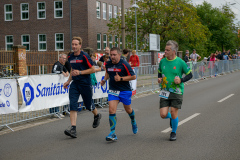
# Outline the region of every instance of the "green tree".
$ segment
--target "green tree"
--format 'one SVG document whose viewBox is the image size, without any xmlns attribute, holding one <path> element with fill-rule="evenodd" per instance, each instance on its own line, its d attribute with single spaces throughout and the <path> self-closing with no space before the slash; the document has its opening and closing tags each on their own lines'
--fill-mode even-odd
<svg viewBox="0 0 240 160">
<path fill-rule="evenodd" d="M 198 16 L 196 8 L 191 4 L 189 0 L 145 0 L 139 1 L 137 3 L 139 7 L 137 10 L 137 24 L 138 44 L 139 48 L 146 51 L 149 50 L 148 43 L 148 37 L 150 33 L 159 34 L 161 38 L 161 50 L 164 50 L 165 44 L 170 39 L 177 41 L 179 44 L 179 50 L 191 49 L 196 48 L 201 55 L 205 55 L 207 51 L 206 51 L 205 47 L 211 34 L 206 26 L 202 25 Z M 135 9 L 131 8 L 125 16 L 126 30 L 126 34 L 127 48 L 135 48 Z M 114 19 L 108 24 L 109 30 L 109 34 L 116 35 L 121 35 L 121 17 Z"/>
<path fill-rule="evenodd" d="M 238 39 L 237 32 L 237 28 L 235 24 L 234 25 L 234 20 L 235 16 L 234 13 L 227 4 L 222 6 L 221 8 L 213 8 L 211 4 L 204 1 L 203 4 L 197 6 L 197 13 L 201 20 L 201 23 L 207 27 L 211 33 L 211 37 L 208 39 L 207 48 L 209 52 L 213 52 L 217 50 L 229 49 L 236 48 L 238 44 L 237 43 Z"/>
</svg>

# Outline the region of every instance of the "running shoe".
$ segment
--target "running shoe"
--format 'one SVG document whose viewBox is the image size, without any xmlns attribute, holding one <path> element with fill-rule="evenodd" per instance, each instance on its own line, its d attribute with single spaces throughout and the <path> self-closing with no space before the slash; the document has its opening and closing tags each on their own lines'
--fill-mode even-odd
<svg viewBox="0 0 240 160">
<path fill-rule="evenodd" d="M 106 137 L 106 141 L 116 141 L 117 139 L 117 137 L 115 133 L 110 132 L 110 134 Z"/>
<path fill-rule="evenodd" d="M 176 133 L 175 132 L 171 132 L 170 137 L 170 141 L 175 141 L 176 139 Z"/>
<path fill-rule="evenodd" d="M 77 134 L 76 130 L 75 130 L 71 128 L 72 129 L 67 130 L 69 129 L 67 129 L 64 131 L 65 135 L 69 136 L 73 138 L 77 138 Z"/>
<path fill-rule="evenodd" d="M 92 126 L 93 128 L 97 128 L 99 126 L 101 117 L 101 116 L 100 112 L 97 116 L 94 116 L 94 121 Z"/>
<path fill-rule="evenodd" d="M 138 129 L 137 124 L 132 124 L 132 130 L 135 135 L 138 131 Z"/>
</svg>

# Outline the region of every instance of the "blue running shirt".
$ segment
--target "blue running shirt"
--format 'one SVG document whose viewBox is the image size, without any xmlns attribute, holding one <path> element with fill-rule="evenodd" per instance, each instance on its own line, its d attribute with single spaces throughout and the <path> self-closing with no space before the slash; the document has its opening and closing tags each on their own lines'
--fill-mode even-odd
<svg viewBox="0 0 240 160">
<path fill-rule="evenodd" d="M 106 67 L 106 71 L 109 75 L 110 80 L 109 81 L 109 88 L 110 90 L 123 91 L 132 91 L 129 81 L 122 81 L 116 82 L 114 78 L 114 76 L 116 75 L 116 71 L 120 77 L 131 76 L 135 75 L 135 74 L 128 62 L 125 61 L 121 59 L 120 60 L 117 64 L 113 64 L 111 60 L 107 62 Z"/>
<path fill-rule="evenodd" d="M 74 53 L 71 53 L 68 58 L 69 63 L 70 62 L 72 69 L 78 70 L 83 71 L 81 70 L 86 70 L 92 67 L 93 65 L 93 63 L 89 55 L 86 53 L 82 51 L 81 51 L 79 55 L 78 56 L 74 56 Z M 91 85 L 91 83 L 90 74 L 88 74 L 84 75 L 72 76 L 72 80 L 76 80 L 79 81 L 80 85 Z"/>
</svg>

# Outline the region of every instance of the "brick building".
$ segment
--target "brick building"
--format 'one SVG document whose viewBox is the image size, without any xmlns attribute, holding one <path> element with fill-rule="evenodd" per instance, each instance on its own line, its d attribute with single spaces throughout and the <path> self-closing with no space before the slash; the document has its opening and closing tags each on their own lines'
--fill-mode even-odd
<svg viewBox="0 0 240 160">
<path fill-rule="evenodd" d="M 2 11 L 0 14 L 0 49 L 10 49 L 14 45 L 23 45 L 27 47 L 27 50 L 50 51 L 50 50 L 69 51 L 71 47 L 71 37 L 75 36 L 79 36 L 83 38 L 83 48 L 89 47 L 95 50 L 102 51 L 107 46 L 112 46 L 114 45 L 120 47 L 120 38 L 114 35 L 107 35 L 108 28 L 107 24 L 110 18 L 115 18 L 121 10 L 121 0 L 77 0 L 0 0 L 0 10 Z M 129 0 L 125 0 L 125 9 L 129 8 L 131 5 Z"/>
</svg>

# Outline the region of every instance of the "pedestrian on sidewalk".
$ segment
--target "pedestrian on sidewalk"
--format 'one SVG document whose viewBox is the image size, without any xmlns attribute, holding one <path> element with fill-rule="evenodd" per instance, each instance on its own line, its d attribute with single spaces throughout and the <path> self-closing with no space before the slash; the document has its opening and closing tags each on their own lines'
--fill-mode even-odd
<svg viewBox="0 0 240 160">
<path fill-rule="evenodd" d="M 78 100 L 80 95 L 81 95 L 86 108 L 94 114 L 94 119 L 92 127 L 95 128 L 99 126 L 101 117 L 101 114 L 98 114 L 98 112 L 94 105 L 93 107 L 92 104 L 92 86 L 90 76 L 90 74 L 95 72 L 95 67 L 94 69 L 93 63 L 89 55 L 81 50 L 82 43 L 82 39 L 79 37 L 73 37 L 72 40 L 72 47 L 73 53 L 71 53 L 68 59 L 68 60 L 71 64 L 72 68 L 71 71 L 70 76 L 67 82 L 64 83 L 64 88 L 67 89 L 71 81 L 72 81 L 69 91 L 70 109 L 70 113 L 71 127 L 70 129 L 66 129 L 64 132 L 67 136 L 71 136 L 73 138 L 77 138 L 76 125 L 77 118 L 78 104 Z"/>
<path fill-rule="evenodd" d="M 180 58 L 176 56 L 176 54 L 178 50 L 178 43 L 172 40 L 169 40 L 166 45 L 165 50 L 165 54 L 166 58 L 162 59 L 160 62 L 158 72 L 158 83 L 161 83 L 161 87 L 162 89 L 160 92 L 160 114 L 161 118 L 166 119 L 170 118 L 170 126 L 172 127 L 172 131 L 170 135 L 170 141 L 175 141 L 176 139 L 176 133 L 178 125 L 179 120 L 178 117 L 178 109 L 181 109 L 182 101 L 183 101 L 184 85 L 183 83 L 191 79 L 192 78 L 192 74 L 190 69 L 184 61 Z M 183 79 L 182 76 L 184 74 L 186 75 Z M 169 107 L 171 107 L 170 112 L 169 111 Z"/>
<path fill-rule="evenodd" d="M 103 56 L 106 55 L 109 57 L 109 61 L 110 59 L 109 55 L 110 53 L 110 48 L 109 47 L 105 47 L 104 55 L 102 56 L 100 57 L 99 61 L 103 62 L 104 64 L 104 57 Z"/>
<path fill-rule="evenodd" d="M 55 62 L 52 69 L 52 73 L 61 74 L 62 74 L 66 77 L 70 76 L 69 75 L 69 73 L 66 67 L 65 68 L 65 64 L 67 60 L 67 55 L 63 53 L 64 54 L 60 54 L 59 57 L 59 61 Z M 50 108 L 49 111 L 51 115 L 51 117 L 55 117 L 56 118 L 60 117 L 61 118 L 65 117 L 64 115 L 59 112 L 59 107 L 53 107 L 55 108 Z"/>
<path fill-rule="evenodd" d="M 136 76 L 133 71 L 128 62 L 127 62 L 119 57 L 121 57 L 121 53 L 119 49 L 117 47 L 113 47 L 110 51 L 110 55 L 111 61 L 108 61 L 106 65 L 106 71 L 104 79 L 100 82 L 102 87 L 109 78 L 109 90 L 108 94 L 109 108 L 109 118 L 110 128 L 111 132 L 109 134 L 106 138 L 106 141 L 112 141 L 117 140 L 117 137 L 115 133 L 115 129 L 117 121 L 116 113 L 117 107 L 119 102 L 122 102 L 125 110 L 128 114 L 131 120 L 132 128 L 133 133 L 136 134 L 138 131 L 138 129 L 135 118 L 135 113 L 133 109 L 131 107 L 131 101 L 132 91 L 130 86 L 129 81 L 136 79 Z"/>
<path fill-rule="evenodd" d="M 184 59 L 185 63 L 188 63 L 189 61 L 189 50 L 186 50 L 186 53 Z"/>
<path fill-rule="evenodd" d="M 213 78 L 215 73 L 216 76 L 215 71 L 215 59 L 216 61 L 215 55 L 216 54 L 212 53 L 210 54 L 210 58 L 208 62 L 209 76 Z"/>
<path fill-rule="evenodd" d="M 121 58 L 122 59 L 126 61 L 127 61 L 127 58 L 129 54 L 129 50 L 128 49 L 124 49 L 122 53 Z"/>
<path fill-rule="evenodd" d="M 138 76 L 137 77 L 138 73 L 138 68 L 140 64 L 139 58 L 137 54 L 136 56 L 136 50 L 134 50 L 133 49 L 132 54 L 130 57 L 129 64 L 132 66 L 130 67 L 134 67 L 135 72 L 136 76 L 136 80 Z"/>
</svg>

